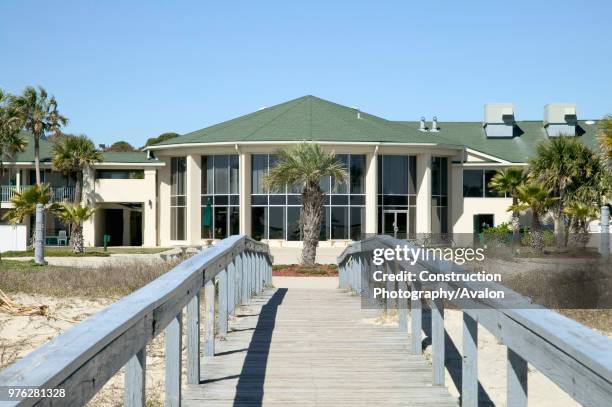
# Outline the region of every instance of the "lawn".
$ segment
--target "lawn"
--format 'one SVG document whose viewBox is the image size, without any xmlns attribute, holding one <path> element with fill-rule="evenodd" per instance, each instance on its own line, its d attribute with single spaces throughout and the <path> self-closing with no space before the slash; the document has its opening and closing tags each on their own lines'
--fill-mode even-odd
<svg viewBox="0 0 612 407">
<path fill-rule="evenodd" d="M 86 247 L 84 254 L 75 254 L 70 247 L 54 247 L 45 247 L 45 257 L 105 257 L 111 254 L 153 254 L 162 252 L 168 250 L 168 248 L 164 248 L 122 247 L 109 247 L 105 252 L 103 247 Z M 21 257 L 34 257 L 34 249 L 29 249 L 25 251 L 9 251 L 2 254 L 2 258 Z"/>
</svg>

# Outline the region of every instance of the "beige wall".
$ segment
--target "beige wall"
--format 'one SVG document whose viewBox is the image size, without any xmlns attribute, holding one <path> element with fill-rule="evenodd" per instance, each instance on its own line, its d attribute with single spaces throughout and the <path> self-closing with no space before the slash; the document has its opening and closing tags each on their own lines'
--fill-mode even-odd
<svg viewBox="0 0 612 407">
<path fill-rule="evenodd" d="M 507 210 L 512 203 L 512 198 L 463 198 L 463 172 L 464 168 L 475 169 L 496 169 L 502 167 L 480 167 L 474 166 L 466 167 L 456 164 L 452 166 L 452 181 L 451 186 L 452 206 L 451 210 L 452 216 L 452 229 L 454 234 L 473 233 L 473 217 L 477 214 L 490 214 L 494 215 L 494 225 L 511 221 L 511 215 Z"/>
<path fill-rule="evenodd" d="M 157 178 L 156 173 L 159 167 L 127 167 L 128 169 L 144 169 L 144 179 L 95 179 L 95 171 L 91 168 L 84 173 L 83 198 L 84 203 L 97 205 L 102 209 L 106 204 L 115 203 L 138 203 L 142 205 L 143 241 L 143 246 L 157 246 L 157 211 L 156 186 Z M 84 223 L 84 237 L 85 245 L 92 246 L 101 244 L 102 239 L 104 219 L 103 210 L 98 210 L 90 220 Z M 124 217 L 124 230 L 123 243 L 128 245 L 130 241 L 129 232 L 129 210 L 125 210 Z M 122 167 L 112 166 L 113 169 Z"/>
</svg>

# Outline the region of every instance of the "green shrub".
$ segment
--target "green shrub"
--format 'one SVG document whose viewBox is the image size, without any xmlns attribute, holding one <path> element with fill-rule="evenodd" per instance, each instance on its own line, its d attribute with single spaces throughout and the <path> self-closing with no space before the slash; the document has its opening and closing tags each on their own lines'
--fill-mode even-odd
<svg viewBox="0 0 612 407">
<path fill-rule="evenodd" d="M 495 243 L 506 244 L 512 242 L 512 232 L 511 228 L 509 224 L 504 222 L 496 226 L 484 229 L 483 234 L 483 238 L 484 242 L 489 243 Z"/>
</svg>

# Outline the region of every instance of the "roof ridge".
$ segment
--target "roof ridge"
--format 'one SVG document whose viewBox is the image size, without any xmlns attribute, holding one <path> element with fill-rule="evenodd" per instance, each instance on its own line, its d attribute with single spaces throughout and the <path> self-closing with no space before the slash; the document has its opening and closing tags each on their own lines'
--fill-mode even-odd
<svg viewBox="0 0 612 407">
<path fill-rule="evenodd" d="M 178 139 L 192 135 L 199 132 L 203 132 L 202 136 L 206 136 L 207 131 L 214 128 L 215 130 L 224 129 L 240 123 L 245 120 L 249 119 L 260 114 L 267 113 L 266 109 L 271 109 L 278 108 L 284 105 L 290 104 L 296 102 L 300 99 L 306 98 L 303 96 L 298 98 L 297 98 L 268 107 L 263 108 L 234 118 L 199 129 L 186 133 L 181 135 L 177 138 L 158 143 L 158 145 L 169 144 L 177 144 Z"/>
<path fill-rule="evenodd" d="M 307 99 L 306 100 L 304 97 L 293 100 L 294 102 L 299 100 L 300 99 L 304 99 L 292 105 L 275 116 L 270 120 L 257 127 L 257 128 L 243 138 L 243 140 L 246 140 L 252 136 L 264 127 L 270 124 L 285 114 L 304 103 Z M 277 105 L 273 107 L 277 107 L 281 105 Z"/>
</svg>

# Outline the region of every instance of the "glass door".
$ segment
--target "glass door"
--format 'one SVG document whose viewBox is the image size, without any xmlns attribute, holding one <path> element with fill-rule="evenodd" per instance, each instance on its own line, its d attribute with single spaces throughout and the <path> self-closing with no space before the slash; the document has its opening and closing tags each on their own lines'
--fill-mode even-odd
<svg viewBox="0 0 612 407">
<path fill-rule="evenodd" d="M 394 237 L 398 239 L 407 239 L 408 231 L 408 211 L 404 210 L 385 210 L 383 214 L 384 217 L 383 222 L 383 233 Z"/>
</svg>

